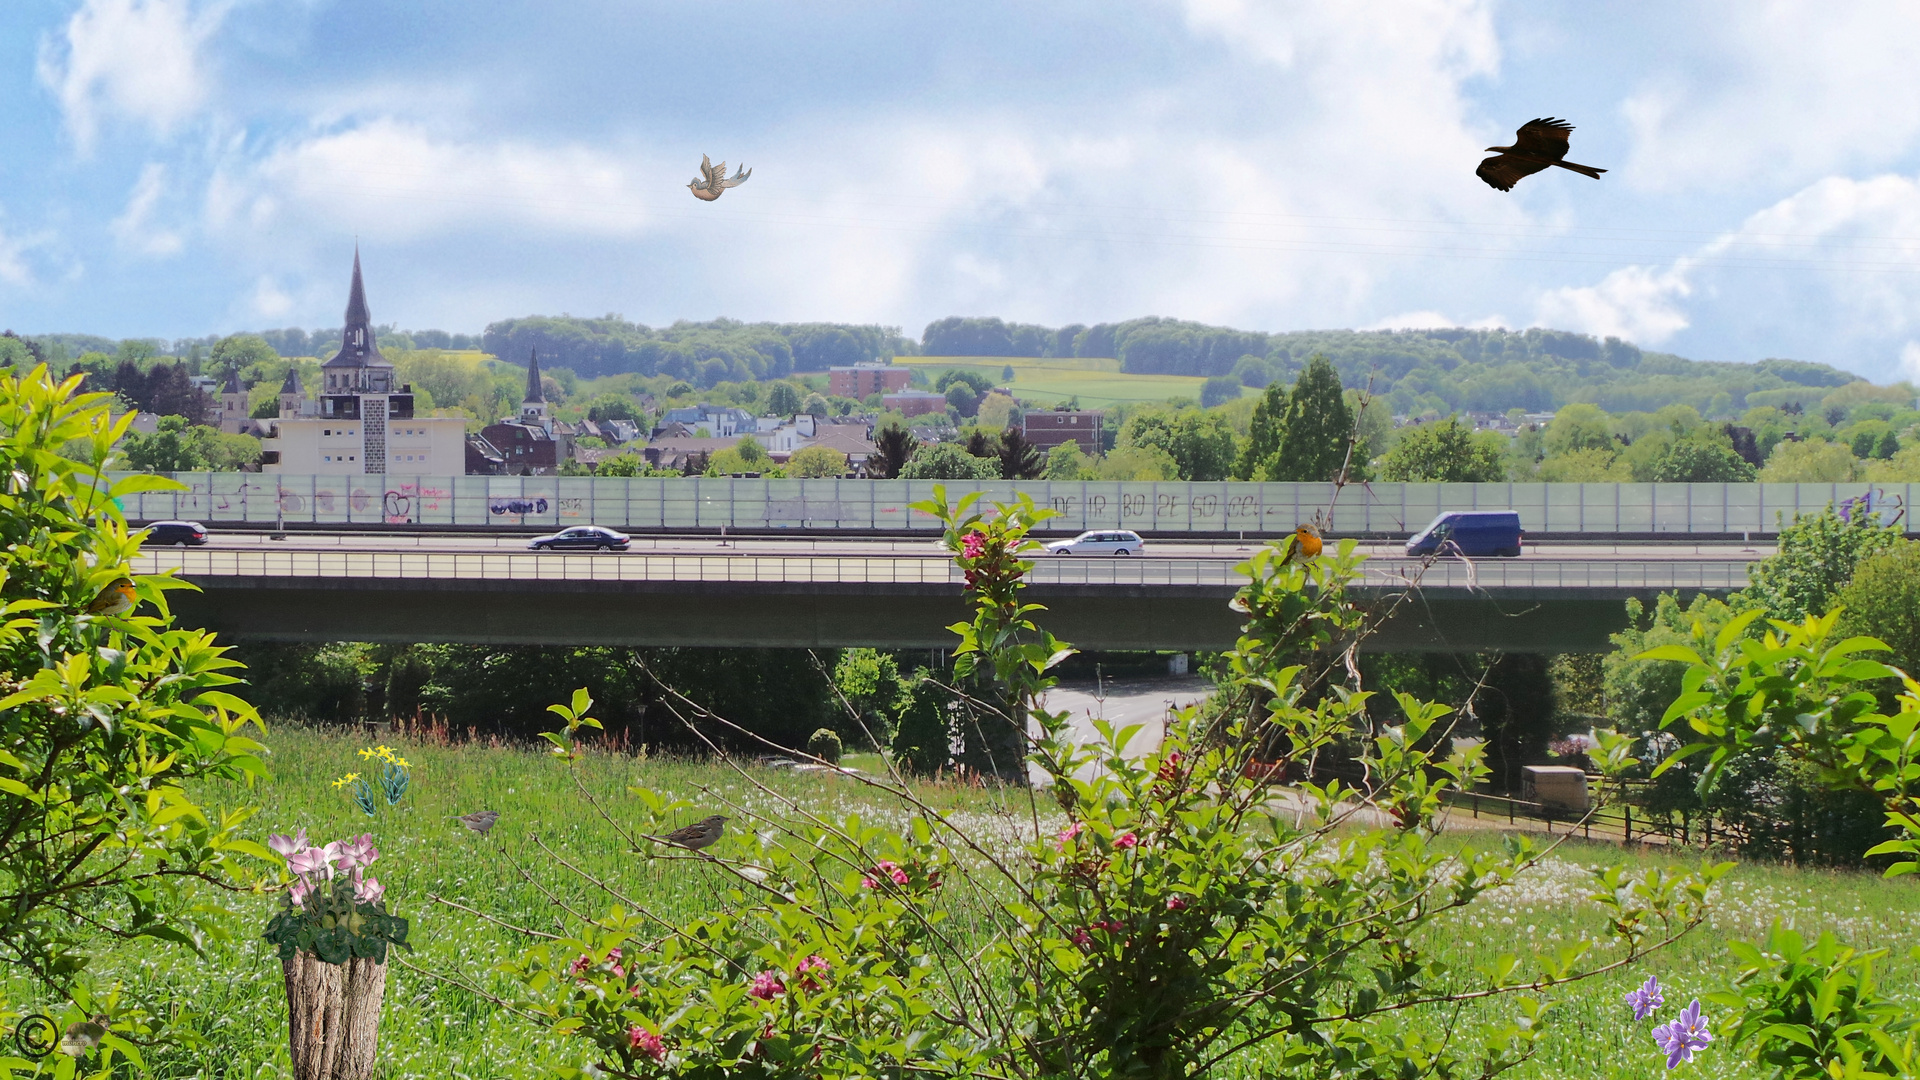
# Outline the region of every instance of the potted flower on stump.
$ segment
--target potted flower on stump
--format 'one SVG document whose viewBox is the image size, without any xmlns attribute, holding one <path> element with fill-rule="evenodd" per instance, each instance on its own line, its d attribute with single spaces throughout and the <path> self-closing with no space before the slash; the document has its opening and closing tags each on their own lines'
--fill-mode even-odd
<svg viewBox="0 0 1920 1080">
<path fill-rule="evenodd" d="M 268 846 L 284 857 L 295 878 L 266 929 L 265 939 L 278 946 L 288 997 L 290 1053 L 295 1080 L 369 1080 L 376 1056 L 379 1014 L 385 988 L 388 946 L 407 947 L 408 920 L 387 913 L 383 886 L 366 871 L 379 858 L 370 833 L 320 846 L 309 845 L 304 828 L 293 836 L 271 835 Z"/>
</svg>

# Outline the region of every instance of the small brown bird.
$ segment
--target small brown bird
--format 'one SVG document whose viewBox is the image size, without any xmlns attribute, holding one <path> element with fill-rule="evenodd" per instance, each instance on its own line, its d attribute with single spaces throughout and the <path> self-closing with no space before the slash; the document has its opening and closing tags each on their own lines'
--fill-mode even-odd
<svg viewBox="0 0 1920 1080">
<path fill-rule="evenodd" d="M 499 818 L 499 812 L 488 810 L 483 810 L 464 815 L 453 817 L 470 830 L 478 834 L 486 834 Z"/>
<path fill-rule="evenodd" d="M 722 835 L 724 823 L 728 820 L 725 816 L 713 815 L 695 824 L 675 830 L 660 838 L 663 842 L 690 850 L 698 851 L 714 844 Z"/>
<path fill-rule="evenodd" d="M 1316 526 L 1309 524 L 1297 525 L 1293 541 L 1283 562 L 1303 561 L 1321 554 L 1323 543 Z"/>
<path fill-rule="evenodd" d="M 695 197 L 704 201 L 713 201 L 720 197 L 725 189 L 741 185 L 751 174 L 752 169 L 738 170 L 732 178 L 725 177 L 726 164 L 723 160 L 716 169 L 707 155 L 703 154 L 700 179 L 690 182 L 688 186 Z"/>
<path fill-rule="evenodd" d="M 86 613 L 92 615 L 117 616 L 132 611 L 137 604 L 137 598 L 133 584 L 129 578 L 122 576 L 106 586 L 85 608 Z"/>
<path fill-rule="evenodd" d="M 1597 179 L 1607 170 L 1565 161 L 1573 126 L 1556 118 L 1542 118 L 1529 121 L 1518 129 L 1514 145 L 1487 147 L 1488 152 L 1497 152 L 1498 156 L 1484 159 L 1475 172 L 1493 188 L 1509 192 L 1519 180 L 1554 165 Z"/>
</svg>

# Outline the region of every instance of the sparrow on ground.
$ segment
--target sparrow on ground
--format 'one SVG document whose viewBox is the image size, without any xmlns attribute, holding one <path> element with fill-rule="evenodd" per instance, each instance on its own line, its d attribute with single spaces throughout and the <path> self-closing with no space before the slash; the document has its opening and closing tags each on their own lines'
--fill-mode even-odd
<svg viewBox="0 0 1920 1080">
<path fill-rule="evenodd" d="M 455 816 L 452 820 L 457 820 L 470 830 L 478 834 L 486 834 L 499 818 L 499 812 L 490 810 L 482 810 L 465 815 Z"/>
</svg>

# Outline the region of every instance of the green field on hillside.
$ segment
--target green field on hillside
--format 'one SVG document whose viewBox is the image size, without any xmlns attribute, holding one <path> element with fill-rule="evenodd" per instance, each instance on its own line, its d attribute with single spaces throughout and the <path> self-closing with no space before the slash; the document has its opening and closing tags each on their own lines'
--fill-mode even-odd
<svg viewBox="0 0 1920 1080">
<path fill-rule="evenodd" d="M 414 767 L 413 788 L 401 804 L 366 819 L 328 781 L 365 766 L 356 753 L 366 739 L 275 725 L 269 733 L 274 780 L 250 794 L 224 785 L 201 793 L 214 803 L 258 802 L 254 837 L 304 826 L 317 841 L 370 830 L 383 854 L 375 869 L 399 913 L 412 920 L 416 950 L 390 975 L 382 1024 L 380 1077 L 530 1078 L 581 1060 L 581 1048 L 425 972 L 458 979 L 507 999 L 518 989 L 494 968 L 526 943 L 500 925 L 426 900 L 434 893 L 511 923 L 553 929 L 558 903 L 597 913 L 610 901 L 544 859 L 531 834 L 666 919 L 684 920 L 725 902 L 732 881 L 706 865 L 635 859 L 618 833 L 583 804 L 562 767 L 539 750 L 399 742 Z M 1662 977 L 1671 1005 L 1724 985 L 1731 971 L 1725 940 L 1757 938 L 1778 917 L 1811 934 L 1830 928 L 1855 946 L 1893 951 L 1879 972 L 1884 991 L 1911 1000 L 1920 968 L 1906 954 L 1920 939 L 1913 884 L 1870 876 L 1746 864 L 1724 881 L 1710 924 L 1639 967 L 1563 987 L 1554 1028 L 1538 1058 L 1507 1075 L 1516 1080 L 1581 1076 L 1652 1077 L 1663 1073 L 1646 1026 L 1628 1023 L 1619 995 L 1651 972 Z M 203 1012 L 206 1042 L 198 1047 L 150 1047 L 145 1053 L 157 1077 L 279 1078 L 287 1075 L 285 1000 L 279 964 L 259 934 L 273 904 L 267 898 L 225 897 L 241 913 L 200 960 L 182 948 L 132 942 L 101 958 L 91 970 L 102 984 L 120 983 L 129 999 L 188 1002 Z M 1570 842 L 1515 886 L 1442 921 L 1427 944 L 1462 973 L 1507 951 L 1524 955 L 1603 935 L 1602 914 L 1588 900 L 1592 867 L 1619 862 L 1640 871 L 1691 866 L 1698 856 L 1620 850 L 1608 845 Z M 842 777 L 748 767 L 748 778 L 723 765 L 596 752 L 581 762 L 582 779 L 617 819 L 632 819 L 626 785 L 639 784 L 735 815 L 719 851 L 749 852 L 753 818 L 785 814 L 780 797 L 839 814 L 858 808 L 871 820 L 899 823 L 901 807 Z M 920 794 L 949 817 L 977 822 L 979 835 L 1013 839 L 1030 828 L 1024 795 L 929 783 Z M 1707 1078 L 1760 1076 L 1722 1041 L 1689 1069 Z M 502 813 L 491 836 L 474 837 L 447 819 L 483 807 Z M 0 978 L 0 992 L 16 1009 L 39 1000 L 27 981 L 10 971 Z M 1263 1076 L 1272 1066 L 1253 1053 L 1216 1078 Z M 1498 844 L 1496 832 L 1462 832 L 1440 841 L 1446 845 Z M 1058 812 L 1042 806 L 1039 825 L 1055 829 Z M 1445 1016 L 1409 1013 L 1416 1025 L 1444 1023 Z M 879 760 L 863 754 L 849 761 L 872 770 Z"/>
<path fill-rule="evenodd" d="M 892 362 L 924 371 L 931 382 L 944 370 L 955 369 L 980 373 L 998 385 L 1007 386 L 1018 398 L 1046 405 L 1077 398 L 1082 406 L 1092 408 L 1183 398 L 1198 401 L 1205 378 L 1193 376 L 1127 374 L 1120 371 L 1120 362 L 1115 359 L 1070 358 L 1048 359 L 1013 357 L 950 357 L 902 356 Z M 1007 367 L 1014 369 L 1014 379 L 1009 383 L 1003 378 Z M 1243 387 L 1243 395 L 1258 392 Z"/>
</svg>

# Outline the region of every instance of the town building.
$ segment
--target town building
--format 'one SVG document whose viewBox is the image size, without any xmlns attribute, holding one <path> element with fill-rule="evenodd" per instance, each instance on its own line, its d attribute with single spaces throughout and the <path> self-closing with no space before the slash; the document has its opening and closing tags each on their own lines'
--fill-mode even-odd
<svg viewBox="0 0 1920 1080">
<path fill-rule="evenodd" d="M 573 456 L 573 436 L 565 426 L 556 424 L 551 415 L 544 394 L 536 352 L 530 356 L 525 393 L 517 417 L 486 426 L 480 433 L 483 440 L 495 448 L 503 459 L 505 475 L 552 475 Z"/>
<path fill-rule="evenodd" d="M 860 400 L 864 400 L 875 394 L 889 394 L 907 388 L 913 375 L 908 367 L 877 363 L 864 363 L 851 366 L 829 367 L 829 390 L 832 395 Z"/>
<path fill-rule="evenodd" d="M 1082 452 L 1093 456 L 1101 451 L 1101 430 L 1105 413 L 1100 410 L 1055 410 L 1051 411 L 1027 411 L 1022 416 L 1022 433 L 1026 440 L 1044 453 L 1067 442 L 1077 442 Z"/>
<path fill-rule="evenodd" d="M 717 438 L 734 437 L 740 434 L 751 433 L 756 429 L 756 419 L 751 411 L 735 407 L 719 407 L 702 403 L 692 406 L 670 409 L 662 413 L 655 434 L 664 434 L 660 429 L 676 424 L 682 425 L 687 431 L 697 433 L 704 428 L 705 437 Z"/>
<path fill-rule="evenodd" d="M 936 412 L 944 412 L 948 403 L 944 394 L 929 391 L 913 390 L 904 390 L 883 395 L 882 404 L 884 409 L 897 412 L 908 418 Z"/>
<path fill-rule="evenodd" d="M 466 471 L 465 419 L 415 416 L 412 387 L 397 384 L 392 363 L 380 353 L 365 294 L 359 255 L 356 249 L 341 349 L 322 365 L 322 384 L 317 401 L 304 398 L 296 372 L 290 371 L 279 396 L 279 416 L 271 424 L 271 437 L 263 440 L 263 471 L 284 474 L 375 474 L 452 475 Z"/>
</svg>

